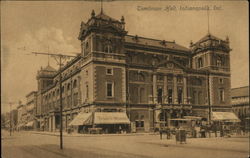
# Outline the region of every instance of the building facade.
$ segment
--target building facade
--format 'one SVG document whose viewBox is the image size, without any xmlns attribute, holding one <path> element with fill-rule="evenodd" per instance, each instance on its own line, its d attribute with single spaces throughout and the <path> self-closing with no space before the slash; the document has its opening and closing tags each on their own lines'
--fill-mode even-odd
<svg viewBox="0 0 250 158">
<path fill-rule="evenodd" d="M 200 116 L 209 121 L 210 111 L 225 111 L 230 110 L 230 54 L 229 39 L 222 40 L 210 34 L 208 34 L 195 43 L 190 42 L 190 48 L 183 47 L 174 41 L 168 41 L 129 35 L 125 28 L 125 20 L 123 16 L 118 20 L 112 18 L 102 12 L 97 15 L 92 11 L 90 19 L 86 22 L 82 22 L 78 39 L 81 41 L 81 52 L 61 69 L 62 78 L 63 126 L 65 130 L 69 127 L 69 123 L 77 116 L 79 112 L 88 113 L 92 113 L 93 118 L 90 122 L 92 128 L 99 125 L 94 123 L 96 114 L 103 113 L 125 113 L 135 131 L 151 131 L 159 127 L 161 122 L 168 126 L 171 118 L 179 118 L 190 115 L 195 116 Z M 37 78 L 38 83 L 36 115 L 39 121 L 39 127 L 44 130 L 55 131 L 59 129 L 60 123 L 59 111 L 60 107 L 59 71 L 58 71 L 49 66 L 38 71 Z"/>
<path fill-rule="evenodd" d="M 27 115 L 26 116 L 26 122 L 27 122 L 25 126 L 30 129 L 32 129 L 38 126 L 37 124 L 38 124 L 36 119 L 36 115 L 37 99 L 37 92 L 35 91 L 34 91 L 30 92 L 30 93 L 26 95 L 26 103 L 25 107 Z"/>
<path fill-rule="evenodd" d="M 231 91 L 231 98 L 233 112 L 236 114 L 241 121 L 241 123 L 244 127 L 246 125 L 247 121 L 249 122 L 250 115 L 249 100 L 249 86 L 244 86 L 246 87 L 233 88 Z M 248 125 L 249 127 L 249 124 Z"/>
</svg>

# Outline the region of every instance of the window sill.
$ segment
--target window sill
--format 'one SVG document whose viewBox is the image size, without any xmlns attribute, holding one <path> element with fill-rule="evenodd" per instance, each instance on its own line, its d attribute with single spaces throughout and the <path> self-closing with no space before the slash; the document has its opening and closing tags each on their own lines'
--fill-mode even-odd
<svg viewBox="0 0 250 158">
<path fill-rule="evenodd" d="M 107 99 L 113 99 L 115 97 L 113 96 L 106 96 Z"/>
</svg>

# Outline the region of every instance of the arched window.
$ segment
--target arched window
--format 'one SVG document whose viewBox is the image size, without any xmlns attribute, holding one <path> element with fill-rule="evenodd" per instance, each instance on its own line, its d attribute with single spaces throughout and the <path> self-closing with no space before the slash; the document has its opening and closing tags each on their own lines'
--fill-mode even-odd
<svg viewBox="0 0 250 158">
<path fill-rule="evenodd" d="M 62 93 L 64 93 L 64 86 L 62 86 Z"/>
<path fill-rule="evenodd" d="M 216 62 L 217 67 L 218 66 L 222 66 L 223 64 L 222 57 L 218 56 Z"/>
<path fill-rule="evenodd" d="M 68 83 L 67 88 L 68 92 L 69 91 L 71 87 L 70 83 Z"/>
<path fill-rule="evenodd" d="M 198 59 L 198 68 L 204 67 L 203 66 L 203 61 L 201 57 L 199 58 Z"/>
<path fill-rule="evenodd" d="M 182 93 L 182 88 L 179 88 L 178 91 L 178 104 L 181 104 L 182 102 L 182 95 L 183 91 Z"/>
<path fill-rule="evenodd" d="M 158 118 L 160 121 L 164 121 L 165 119 L 164 113 L 162 112 L 161 112 L 158 117 Z"/>
<path fill-rule="evenodd" d="M 73 88 L 76 88 L 77 86 L 77 80 L 74 80 L 73 84 Z"/>
<path fill-rule="evenodd" d="M 111 44 L 107 44 L 104 48 L 104 52 L 109 53 L 113 53 L 113 46 L 112 48 Z"/>
</svg>

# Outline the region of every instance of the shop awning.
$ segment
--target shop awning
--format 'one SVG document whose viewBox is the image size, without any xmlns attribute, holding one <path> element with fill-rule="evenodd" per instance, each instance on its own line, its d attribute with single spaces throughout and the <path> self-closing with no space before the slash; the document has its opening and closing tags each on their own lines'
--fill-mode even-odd
<svg viewBox="0 0 250 158">
<path fill-rule="evenodd" d="M 21 127 L 25 126 L 25 123 L 21 123 L 17 125 L 17 127 Z"/>
<path fill-rule="evenodd" d="M 202 120 L 202 117 L 194 116 L 184 116 L 184 118 L 194 120 Z"/>
<path fill-rule="evenodd" d="M 91 124 L 91 117 L 92 113 L 84 113 L 82 112 L 78 114 L 69 124 L 69 126 L 73 125 L 71 126 L 87 125 Z"/>
<path fill-rule="evenodd" d="M 130 122 L 126 114 L 127 113 L 121 112 L 95 112 L 94 119 L 94 124 L 130 124 Z"/>
<path fill-rule="evenodd" d="M 215 121 L 227 121 L 236 122 L 240 122 L 240 119 L 232 112 L 212 112 L 212 120 Z"/>
<path fill-rule="evenodd" d="M 30 127 L 32 127 L 34 123 L 34 121 L 32 121 L 28 122 L 25 126 Z"/>
</svg>

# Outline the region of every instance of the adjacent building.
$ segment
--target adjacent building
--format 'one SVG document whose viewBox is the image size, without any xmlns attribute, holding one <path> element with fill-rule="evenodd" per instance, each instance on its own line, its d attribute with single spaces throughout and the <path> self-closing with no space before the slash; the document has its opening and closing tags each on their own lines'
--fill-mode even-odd
<svg viewBox="0 0 250 158">
<path fill-rule="evenodd" d="M 244 86 L 246 87 L 233 88 L 231 91 L 231 95 L 232 101 L 231 99 L 232 104 L 232 108 L 234 112 L 238 117 L 241 121 L 242 126 L 243 125 L 246 125 L 247 121 L 249 121 L 250 117 L 249 99 L 249 86 Z"/>
<path fill-rule="evenodd" d="M 62 79 L 62 87 L 61 92 L 59 86 L 59 71 L 48 65 L 37 72 L 38 87 L 36 95 L 37 99 L 36 115 L 39 122 L 37 126 L 41 129 L 51 131 L 55 131 L 59 129 L 60 123 L 60 114 L 59 116 L 60 102 L 59 97 L 62 92 L 63 118 L 63 126 L 66 131 L 70 125 L 83 125 L 82 130 L 88 128 L 99 127 L 108 132 L 113 132 L 121 128 L 126 130 L 131 127 L 135 131 L 151 131 L 159 127 L 162 122 L 167 126 L 171 118 L 180 118 L 184 116 L 199 116 L 208 121 L 212 111 L 230 111 L 231 107 L 230 98 L 230 49 L 228 37 L 224 40 L 216 37 L 210 34 L 206 35 L 196 42 L 191 42 L 189 48 L 180 45 L 174 41 L 169 41 L 137 36 L 138 35 L 129 35 L 125 28 L 125 19 L 123 15 L 119 21 L 108 16 L 102 11 L 97 15 L 93 11 L 89 20 L 85 22 L 81 22 L 80 32 L 78 38 L 81 43 L 81 52 L 61 69 Z"/>
</svg>

